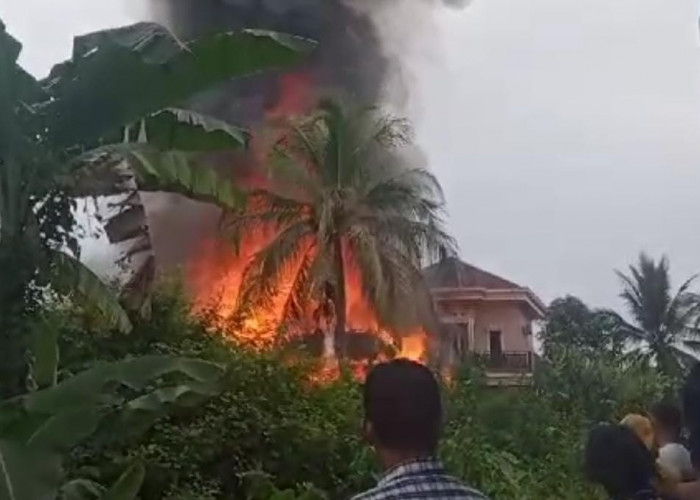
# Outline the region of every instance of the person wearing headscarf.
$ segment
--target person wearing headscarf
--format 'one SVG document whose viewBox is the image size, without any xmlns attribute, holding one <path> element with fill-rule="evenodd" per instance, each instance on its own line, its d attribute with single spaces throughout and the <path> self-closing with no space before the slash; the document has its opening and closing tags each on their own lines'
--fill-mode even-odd
<svg viewBox="0 0 700 500">
<path fill-rule="evenodd" d="M 621 420 L 620 424 L 632 430 L 638 438 L 645 446 L 655 461 L 655 472 L 653 480 L 653 484 L 656 490 L 664 494 L 669 495 L 674 491 L 677 485 L 681 480 L 681 476 L 677 474 L 658 461 L 658 443 L 653 424 L 650 418 L 638 414 L 629 414 Z"/>
</svg>

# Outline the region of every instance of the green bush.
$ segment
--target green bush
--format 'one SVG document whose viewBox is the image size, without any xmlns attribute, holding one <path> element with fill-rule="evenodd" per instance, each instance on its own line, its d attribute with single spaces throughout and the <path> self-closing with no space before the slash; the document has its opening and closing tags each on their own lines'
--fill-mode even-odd
<svg viewBox="0 0 700 500">
<path fill-rule="evenodd" d="M 549 361 L 541 365 L 537 373 L 537 386 L 542 394 L 560 411 L 566 414 L 581 414 L 590 421 L 618 420 L 626 414 L 632 412 L 642 412 L 652 404 L 670 394 L 678 393 L 674 387 L 674 381 L 663 375 L 644 360 L 635 357 L 617 356 L 601 353 L 596 356 L 586 356 L 575 350 L 561 351 Z"/>
<path fill-rule="evenodd" d="M 318 488 L 330 498 L 345 498 L 372 485 L 374 472 L 378 470 L 372 451 L 361 442 L 361 388 L 349 375 L 327 385 L 313 384 L 309 378 L 317 367 L 312 360 L 290 362 L 284 353 L 255 353 L 220 338 L 188 315 L 178 288 L 169 288 L 155 296 L 152 319 L 134 321 L 134 331 L 130 336 L 115 332 L 85 332 L 74 308 L 59 314 L 68 366 L 83 367 L 97 360 L 153 353 L 198 356 L 226 365 L 224 392 L 198 407 L 177 410 L 138 439 L 116 443 L 94 442 L 74 454 L 72 468 L 93 468 L 104 478 L 136 458 L 148 466 L 141 497 L 145 500 L 167 499 L 294 498 L 318 498 Z M 669 390 L 668 382 L 640 363 L 625 364 L 603 357 L 593 361 L 571 356 L 544 364 L 532 388 L 496 389 L 486 387 L 478 370 L 467 368 L 444 387 L 447 415 L 442 454 L 451 471 L 494 498 L 536 500 L 601 498 L 581 477 L 581 456 L 587 428 L 595 421 L 617 419 L 624 413 L 647 405 Z M 275 488 L 251 493 L 249 479 L 263 471 Z"/>
<path fill-rule="evenodd" d="M 546 396 L 535 387 L 511 388 L 488 388 L 477 373 L 470 369 L 463 371 L 452 386 L 447 389 L 448 419 L 443 449 L 443 456 L 449 469 L 494 498 L 530 499 L 569 498 L 597 498 L 592 490 L 585 484 L 581 475 L 581 458 L 583 418 L 563 414 L 554 410 Z"/>
</svg>

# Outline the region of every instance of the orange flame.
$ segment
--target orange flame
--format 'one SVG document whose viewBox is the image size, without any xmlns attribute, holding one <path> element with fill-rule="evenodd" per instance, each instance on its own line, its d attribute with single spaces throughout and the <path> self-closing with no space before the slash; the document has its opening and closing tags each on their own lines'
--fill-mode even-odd
<svg viewBox="0 0 700 500">
<path fill-rule="evenodd" d="M 415 361 L 425 361 L 425 357 L 427 350 L 427 336 L 425 332 L 422 331 L 403 337 L 402 342 L 401 349 L 398 357 L 405 358 Z"/>
</svg>

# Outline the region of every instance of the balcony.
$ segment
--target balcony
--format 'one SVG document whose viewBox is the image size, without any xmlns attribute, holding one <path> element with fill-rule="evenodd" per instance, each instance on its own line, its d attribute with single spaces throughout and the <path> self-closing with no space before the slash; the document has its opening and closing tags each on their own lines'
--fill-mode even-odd
<svg viewBox="0 0 700 500">
<path fill-rule="evenodd" d="M 502 352 L 500 353 L 474 353 L 475 360 L 484 368 L 489 386 L 521 386 L 528 385 L 532 382 L 533 366 L 533 354 L 530 352 Z"/>
<path fill-rule="evenodd" d="M 532 352 L 502 352 L 500 353 L 475 353 L 476 360 L 488 371 L 512 373 L 528 373 L 533 371 Z"/>
</svg>

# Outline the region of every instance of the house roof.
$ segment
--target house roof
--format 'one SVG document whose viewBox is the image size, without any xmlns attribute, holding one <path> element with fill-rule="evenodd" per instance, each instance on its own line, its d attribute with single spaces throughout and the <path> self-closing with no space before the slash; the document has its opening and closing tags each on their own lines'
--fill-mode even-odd
<svg viewBox="0 0 700 500">
<path fill-rule="evenodd" d="M 423 270 L 424 277 L 435 298 L 439 300 L 444 299 L 502 301 L 516 301 L 526 303 L 533 312 L 535 318 L 540 318 L 544 316 L 546 307 L 536 295 L 528 288 L 517 284 L 464 262 L 454 257 L 449 257 Z"/>
<path fill-rule="evenodd" d="M 427 283 L 431 289 L 445 288 L 479 288 L 489 290 L 521 290 L 525 288 L 505 279 L 466 263 L 455 257 L 448 257 L 437 263 L 424 269 L 423 273 Z"/>
</svg>

